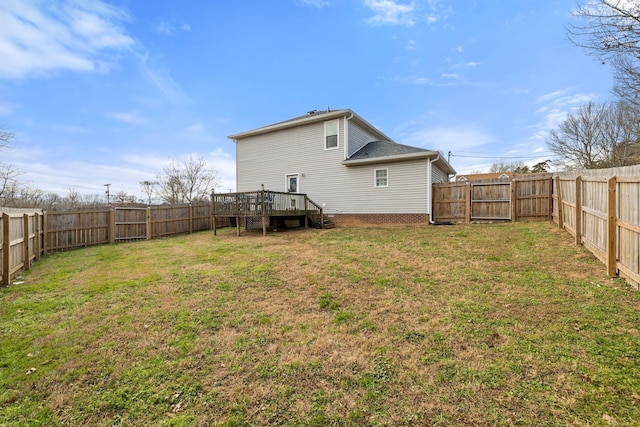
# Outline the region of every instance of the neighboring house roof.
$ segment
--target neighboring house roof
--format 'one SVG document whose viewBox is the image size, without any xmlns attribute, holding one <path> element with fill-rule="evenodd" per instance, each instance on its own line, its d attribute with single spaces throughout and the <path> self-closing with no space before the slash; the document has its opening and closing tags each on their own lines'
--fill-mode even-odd
<svg viewBox="0 0 640 427">
<path fill-rule="evenodd" d="M 243 138 L 272 132 L 289 128 L 297 127 L 303 125 L 337 118 L 346 117 L 350 120 L 354 120 L 364 126 L 381 140 L 390 140 L 390 138 L 381 132 L 361 117 L 349 109 L 341 109 L 339 110 L 329 110 L 323 111 L 313 110 L 304 115 L 251 130 L 227 136 L 228 138 L 236 141 Z"/>
<path fill-rule="evenodd" d="M 436 163 L 442 168 L 443 172 L 450 174 L 455 174 L 455 170 L 446 162 L 440 157 L 440 153 L 436 151 L 400 144 L 390 141 L 372 141 L 365 145 L 348 159 L 341 162 L 347 166 L 354 166 L 381 163 L 387 163 L 411 160 L 424 159 L 435 159 Z"/>
<path fill-rule="evenodd" d="M 505 180 L 509 180 L 513 178 L 514 172 L 498 172 L 496 173 L 484 173 L 474 174 L 458 175 L 454 178 L 456 182 L 474 181 L 487 181 L 501 179 Z"/>
</svg>

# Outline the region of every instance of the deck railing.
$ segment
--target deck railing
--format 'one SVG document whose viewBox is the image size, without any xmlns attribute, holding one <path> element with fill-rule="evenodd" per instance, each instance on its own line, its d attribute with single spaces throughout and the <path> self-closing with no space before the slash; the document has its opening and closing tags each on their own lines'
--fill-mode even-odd
<svg viewBox="0 0 640 427">
<path fill-rule="evenodd" d="M 321 226 L 322 222 L 322 207 L 310 199 L 306 194 L 298 193 L 279 192 L 266 190 L 257 190 L 259 191 L 228 193 L 216 193 L 212 194 L 213 215 L 221 217 L 256 217 L 260 216 L 271 217 L 286 217 L 293 216 L 304 217 Z"/>
</svg>

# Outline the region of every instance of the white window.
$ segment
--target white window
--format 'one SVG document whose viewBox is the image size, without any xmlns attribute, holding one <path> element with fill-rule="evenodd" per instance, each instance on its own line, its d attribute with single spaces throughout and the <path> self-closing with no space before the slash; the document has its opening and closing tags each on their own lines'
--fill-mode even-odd
<svg viewBox="0 0 640 427">
<path fill-rule="evenodd" d="M 328 121 L 324 123 L 325 143 L 325 150 L 332 149 L 336 149 L 339 147 L 338 140 L 338 134 L 339 120 L 334 120 L 332 121 Z"/>
<path fill-rule="evenodd" d="M 293 193 L 298 193 L 299 191 L 299 175 L 297 174 L 289 174 L 287 175 L 286 176 L 286 189 L 285 191 Z"/>
<path fill-rule="evenodd" d="M 388 187 L 388 169 L 384 168 L 386 169 L 375 169 L 374 175 L 375 179 L 375 187 Z"/>
</svg>

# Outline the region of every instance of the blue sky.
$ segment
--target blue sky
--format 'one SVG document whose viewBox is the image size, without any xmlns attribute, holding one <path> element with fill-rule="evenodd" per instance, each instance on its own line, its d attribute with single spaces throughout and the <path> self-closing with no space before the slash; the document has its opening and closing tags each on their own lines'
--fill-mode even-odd
<svg viewBox="0 0 640 427">
<path fill-rule="evenodd" d="M 15 133 L 14 148 L 0 152 L 0 161 L 15 165 L 23 174 L 19 179 L 31 186 L 65 195 L 71 188 L 83 194 L 104 194 L 104 183 L 110 183 L 112 192 L 124 191 L 141 196 L 139 181 L 153 180 L 172 159 L 180 160 L 191 153 L 204 157 L 221 175 L 220 192 L 235 188 L 235 146 L 226 136 L 301 115 L 312 109 L 351 109 L 398 142 L 452 154 L 451 165 L 460 173 L 487 170 L 493 161 L 523 161 L 529 165 L 551 158 L 544 141 L 548 131 L 558 125 L 568 112 L 587 102 L 610 100 L 611 71 L 568 42 L 564 29 L 570 22 L 575 0 L 480 0 L 236 0 L 232 1 L 94 0 L 1 0 L 0 11 L 0 127 Z"/>
</svg>

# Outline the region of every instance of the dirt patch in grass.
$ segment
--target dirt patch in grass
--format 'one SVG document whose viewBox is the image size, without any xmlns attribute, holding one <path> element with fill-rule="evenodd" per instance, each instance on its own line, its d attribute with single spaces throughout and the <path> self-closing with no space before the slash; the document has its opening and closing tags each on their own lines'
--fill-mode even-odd
<svg viewBox="0 0 640 427">
<path fill-rule="evenodd" d="M 25 284 L 0 290 L 0 424 L 105 425 L 629 425 L 640 423 L 640 345 L 638 341 L 640 294 L 619 281 L 605 277 L 603 265 L 547 222 L 446 227 L 384 228 L 313 230 L 236 237 L 234 230 L 215 236 L 208 232 L 154 241 L 90 248 L 44 258 L 25 277 Z"/>
</svg>

